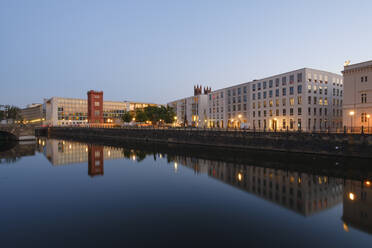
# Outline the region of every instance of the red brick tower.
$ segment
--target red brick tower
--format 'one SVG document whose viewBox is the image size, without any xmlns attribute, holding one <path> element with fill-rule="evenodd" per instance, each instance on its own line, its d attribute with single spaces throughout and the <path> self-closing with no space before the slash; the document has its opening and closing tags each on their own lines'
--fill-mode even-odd
<svg viewBox="0 0 372 248">
<path fill-rule="evenodd" d="M 103 113 L 103 91 L 98 92 L 96 91 L 91 90 L 87 92 L 88 98 L 88 122 L 91 123 L 102 123 L 104 122 Z"/>
<path fill-rule="evenodd" d="M 88 145 L 88 175 L 90 175 L 92 177 L 99 175 L 103 175 L 104 173 L 104 163 L 103 146 Z"/>
</svg>

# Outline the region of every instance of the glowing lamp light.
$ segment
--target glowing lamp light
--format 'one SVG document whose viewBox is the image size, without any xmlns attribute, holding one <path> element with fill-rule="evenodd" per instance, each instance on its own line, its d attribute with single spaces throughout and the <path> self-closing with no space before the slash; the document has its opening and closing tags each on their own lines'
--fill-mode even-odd
<svg viewBox="0 0 372 248">
<path fill-rule="evenodd" d="M 355 199 L 355 194 L 351 192 L 350 192 L 348 196 L 350 200 L 354 201 Z"/>
<path fill-rule="evenodd" d="M 243 116 L 240 114 L 239 113 L 238 118 L 241 118 Z"/>
<path fill-rule="evenodd" d="M 345 223 L 343 223 L 343 227 L 344 231 L 349 232 L 349 229 L 347 224 Z"/>
<path fill-rule="evenodd" d="M 237 177 L 238 181 L 242 181 L 243 176 L 242 175 L 241 173 L 238 173 Z"/>
<path fill-rule="evenodd" d="M 371 181 L 367 180 L 367 182 L 366 180 L 364 184 L 369 187 L 370 185 L 371 187 Z"/>
<path fill-rule="evenodd" d="M 349 114 L 350 116 L 354 116 L 355 112 L 354 111 L 350 111 Z"/>
</svg>

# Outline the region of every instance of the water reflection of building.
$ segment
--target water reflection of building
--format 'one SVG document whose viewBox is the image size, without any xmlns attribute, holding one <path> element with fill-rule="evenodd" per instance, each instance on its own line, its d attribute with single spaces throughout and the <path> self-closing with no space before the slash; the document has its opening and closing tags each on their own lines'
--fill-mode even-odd
<svg viewBox="0 0 372 248">
<path fill-rule="evenodd" d="M 181 157 L 177 157 L 176 161 L 181 164 L 193 169 L 197 173 L 208 173 L 209 176 L 215 178 L 265 199 L 288 208 L 301 214 L 307 216 L 334 206 L 342 201 L 343 186 L 342 179 L 333 178 L 325 176 L 320 176 L 297 172 L 292 172 L 279 169 L 274 169 L 254 166 L 240 165 L 218 161 L 214 161 Z"/>
<path fill-rule="evenodd" d="M 343 197 L 343 213 L 344 228 L 347 232 L 349 227 L 353 227 L 372 234 L 372 184 L 371 180 L 360 181 L 352 180 L 345 180 L 344 192 Z"/>
<path fill-rule="evenodd" d="M 43 150 L 44 154 L 53 165 L 63 165 L 88 162 L 89 146 L 88 144 L 81 143 L 68 141 L 54 140 L 41 140 L 37 143 L 42 144 L 44 148 L 39 150 Z M 109 147 L 104 147 L 100 146 L 102 147 L 103 160 L 115 159 L 124 158 L 123 149 L 119 148 Z"/>
<path fill-rule="evenodd" d="M 104 173 L 104 146 L 88 145 L 88 175 L 93 176 L 91 177 L 98 175 L 103 175 Z"/>
</svg>

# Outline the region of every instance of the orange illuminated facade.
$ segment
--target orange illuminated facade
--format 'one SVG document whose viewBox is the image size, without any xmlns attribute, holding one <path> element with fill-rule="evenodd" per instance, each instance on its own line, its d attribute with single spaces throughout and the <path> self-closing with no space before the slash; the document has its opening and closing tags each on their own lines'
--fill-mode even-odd
<svg viewBox="0 0 372 248">
<path fill-rule="evenodd" d="M 98 92 L 96 91 L 91 90 L 87 92 L 88 98 L 88 122 L 91 123 L 102 123 L 104 122 L 103 113 L 103 91 Z"/>
</svg>

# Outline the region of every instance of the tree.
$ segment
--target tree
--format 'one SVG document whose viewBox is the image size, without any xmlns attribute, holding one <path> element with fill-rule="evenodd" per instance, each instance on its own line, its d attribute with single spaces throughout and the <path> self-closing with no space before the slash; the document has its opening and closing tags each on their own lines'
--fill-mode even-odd
<svg viewBox="0 0 372 248">
<path fill-rule="evenodd" d="M 148 120 L 148 118 L 146 114 L 143 110 L 139 110 L 139 108 L 136 112 L 136 114 L 135 118 L 137 122 L 144 122 Z"/>
<path fill-rule="evenodd" d="M 144 111 L 148 119 L 148 120 L 152 122 L 152 124 L 156 124 L 161 118 L 159 108 L 157 107 L 151 106 L 147 106 L 149 107 L 144 108 Z"/>
<path fill-rule="evenodd" d="M 125 111 L 122 117 L 123 122 L 131 122 L 133 117 L 133 114 L 131 112 L 127 111 Z"/>
</svg>

